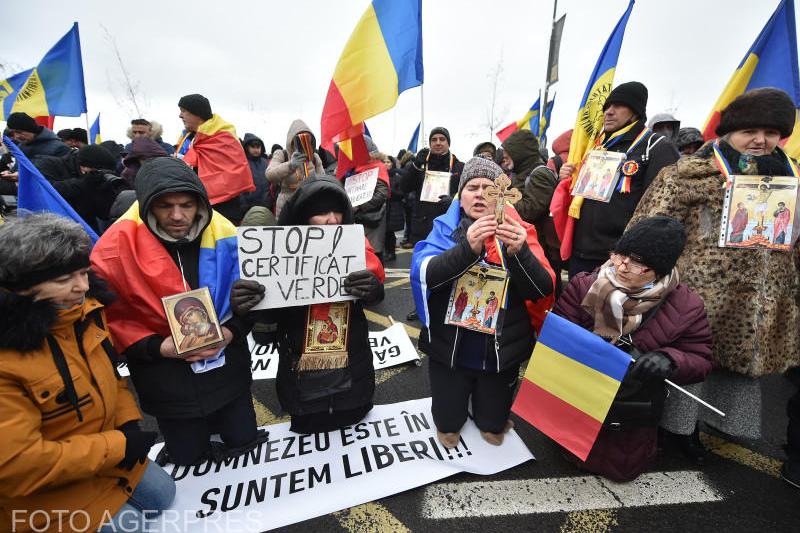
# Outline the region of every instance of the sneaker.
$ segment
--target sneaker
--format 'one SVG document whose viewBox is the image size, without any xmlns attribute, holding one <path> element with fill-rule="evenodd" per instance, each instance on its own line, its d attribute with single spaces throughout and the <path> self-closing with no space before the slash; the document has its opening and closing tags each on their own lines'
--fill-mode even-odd
<svg viewBox="0 0 800 533">
<path fill-rule="evenodd" d="M 800 460 L 794 459 L 789 459 L 782 465 L 780 473 L 783 480 L 796 488 L 800 488 Z"/>
<path fill-rule="evenodd" d="M 415 321 L 419 320 L 418 314 L 417 314 L 416 310 L 414 310 L 407 315 L 406 318 L 407 321 Z"/>
</svg>

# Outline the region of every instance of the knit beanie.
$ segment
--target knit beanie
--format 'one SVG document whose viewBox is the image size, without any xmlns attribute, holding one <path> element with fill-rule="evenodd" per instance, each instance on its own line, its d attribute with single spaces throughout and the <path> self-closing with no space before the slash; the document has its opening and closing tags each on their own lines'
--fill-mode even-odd
<svg viewBox="0 0 800 533">
<path fill-rule="evenodd" d="M 503 170 L 498 165 L 492 161 L 482 157 L 473 157 L 465 164 L 460 178 L 458 190 L 460 194 L 468 181 L 477 178 L 486 178 L 493 181 L 503 174 Z"/>
<path fill-rule="evenodd" d="M 621 84 L 612 90 L 606 99 L 603 108 L 603 112 L 612 104 L 622 104 L 628 106 L 643 122 L 646 118 L 646 109 L 648 97 L 648 91 L 645 85 L 639 82 L 632 81 Z"/>
<path fill-rule="evenodd" d="M 99 145 L 86 145 L 78 150 L 78 161 L 81 166 L 97 169 L 110 170 L 114 170 L 117 164 L 116 159 L 106 147 Z"/>
<path fill-rule="evenodd" d="M 16 112 L 9 115 L 7 121 L 7 128 L 10 129 L 23 131 L 38 134 L 42 131 L 43 127 L 37 124 L 33 118 L 23 112 Z"/>
<path fill-rule="evenodd" d="M 440 134 L 444 135 L 449 145 L 451 144 L 451 138 L 449 132 L 446 128 L 442 127 L 434 127 L 430 132 L 428 141 L 430 142 L 431 138 L 436 134 Z"/>
<path fill-rule="evenodd" d="M 182 97 L 178 103 L 179 107 L 205 120 L 211 119 L 213 115 L 209 100 L 205 97 L 199 94 L 191 94 Z"/>
<path fill-rule="evenodd" d="M 779 131 L 782 138 L 789 137 L 793 131 L 796 113 L 795 106 L 789 95 L 782 90 L 775 88 L 760 88 L 743 93 L 733 100 L 721 113 L 719 124 L 716 128 L 716 135 L 721 136 L 734 131 L 752 128 L 773 128 Z"/>
<path fill-rule="evenodd" d="M 82 128 L 75 128 L 70 131 L 69 135 L 65 138 L 68 140 L 75 140 L 80 142 L 84 144 L 88 144 L 88 135 L 86 130 Z"/>
<path fill-rule="evenodd" d="M 674 218 L 666 216 L 654 216 L 641 220 L 623 234 L 617 243 L 613 251 L 618 254 L 630 257 L 635 260 L 654 270 L 658 277 L 666 276 L 671 272 L 682 253 L 686 243 L 687 237 L 683 224 Z"/>
</svg>

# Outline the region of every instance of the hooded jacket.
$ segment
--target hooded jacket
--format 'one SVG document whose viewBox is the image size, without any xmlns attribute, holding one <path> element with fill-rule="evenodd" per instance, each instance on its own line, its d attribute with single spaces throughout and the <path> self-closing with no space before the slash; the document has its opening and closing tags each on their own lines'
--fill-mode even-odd
<svg viewBox="0 0 800 533">
<path fill-rule="evenodd" d="M 249 391 L 251 381 L 250 360 L 246 339 L 250 326 L 244 321 L 234 318 L 221 325 L 231 330 L 235 337 L 225 349 L 225 364 L 211 371 L 194 374 L 190 364 L 181 359 L 161 357 L 160 347 L 165 336 L 154 334 L 144 337 L 125 348 L 123 354 L 128 362 L 132 379 L 144 411 L 160 418 L 197 418 L 204 417 Z M 157 158 L 147 162 L 138 175 L 136 191 L 140 217 L 167 252 L 176 266 L 182 265 L 183 276 L 190 290 L 199 288 L 201 236 L 211 220 L 212 210 L 203 185 L 191 169 L 173 159 Z M 176 240 L 157 227 L 156 218 L 148 211 L 154 200 L 161 194 L 183 192 L 195 195 L 200 203 L 196 222 L 185 239 Z M 125 273 L 109 273 L 108 278 L 117 294 L 124 295 L 128 292 L 115 287 L 114 283 L 124 283 L 128 277 L 136 279 L 142 276 L 134 260 L 125 265 Z M 101 239 L 95 247 L 92 257 L 93 267 L 103 273 L 101 269 L 114 268 L 117 263 L 106 263 L 102 254 L 110 244 Z M 124 315 L 117 306 L 136 307 L 121 296 L 110 309 L 112 325 Z M 111 230 L 104 239 L 119 238 Z"/>
<path fill-rule="evenodd" d="M 55 156 L 59 157 L 69 154 L 71 151 L 70 147 L 63 143 L 51 129 L 43 128 L 41 132 L 35 136 L 31 142 L 19 145 L 20 150 L 33 162 L 36 157 L 43 156 Z"/>
<path fill-rule="evenodd" d="M 90 276 L 90 289 L 83 304 L 70 310 L 60 311 L 47 301 L 34 301 L 32 297 L 0 290 L 0 367 L 0 518 L 0 531 L 29 531 L 30 522 L 13 522 L 13 509 L 49 513 L 50 524 L 58 523 L 55 510 L 86 511 L 90 519 L 87 530 L 95 530 L 104 518 L 115 515 L 139 483 L 147 464 L 137 464 L 131 471 L 115 467 L 124 457 L 126 442 L 124 434 L 114 429 L 128 422 L 142 419 L 134 398 L 128 389 L 126 380 L 118 378 L 103 344 L 109 337 L 102 308 L 110 296 L 103 292 L 100 282 Z M 71 405 L 67 398 L 65 381 L 56 366 L 54 356 L 46 340 L 50 335 L 63 353 L 77 397 L 76 405 Z M 41 517 L 34 525 L 35 530 L 44 531 L 47 518 Z"/>
<path fill-rule="evenodd" d="M 349 372 L 351 387 L 347 390 L 311 401 L 303 401 L 299 398 L 302 392 L 298 374 L 294 369 L 301 354 L 307 317 L 308 306 L 297 306 L 267 311 L 270 321 L 277 322 L 277 335 L 279 351 L 279 362 L 276 386 L 281 406 L 292 415 L 304 415 L 312 413 L 354 409 L 371 404 L 375 386 L 372 352 L 368 340 L 368 325 L 361 300 L 356 300 L 351 303 L 348 343 L 349 366 L 332 372 Z M 354 220 L 353 212 L 344 189 L 334 177 L 323 176 L 307 180 L 288 201 L 279 218 L 278 225 L 301 225 L 309 223 L 302 214 L 308 212 L 307 206 L 321 196 L 337 195 L 346 208 L 343 213 L 342 224 L 352 224 Z M 373 272 L 382 284 L 384 277 L 383 268 L 366 242 L 367 268 Z M 330 381 L 336 381 L 337 376 L 333 375 Z"/>
<path fill-rule="evenodd" d="M 135 184 L 135 177 L 144 161 L 157 157 L 169 156 L 172 152 L 166 154 L 163 148 L 155 141 L 146 137 L 140 137 L 133 140 L 126 148 L 129 151 L 123 160 L 124 169 L 121 176 L 128 182 L 132 188 Z"/>
<path fill-rule="evenodd" d="M 300 132 L 312 132 L 304 121 L 297 119 L 292 122 L 289 128 L 286 141 L 286 149 L 277 151 L 273 154 L 268 167 L 266 175 L 269 182 L 280 185 L 281 191 L 276 201 L 275 213 L 278 217 L 284 205 L 292 195 L 299 185 L 296 172 L 291 169 L 289 163 L 294 147 L 294 139 Z M 314 152 L 314 158 L 311 173 L 318 176 L 324 175 L 324 167 L 318 154 Z"/>
<path fill-rule="evenodd" d="M 268 160 L 264 143 L 260 138 L 251 133 L 245 133 L 242 142 L 256 189 L 252 192 L 244 193 L 239 197 L 242 203 L 242 213 L 246 213 L 251 207 L 258 206 L 266 207 L 269 205 L 267 196 L 269 184 L 266 177 L 266 172 L 268 165 Z M 252 157 L 246 147 L 254 141 L 261 145 L 262 153 L 259 157 Z"/>
</svg>

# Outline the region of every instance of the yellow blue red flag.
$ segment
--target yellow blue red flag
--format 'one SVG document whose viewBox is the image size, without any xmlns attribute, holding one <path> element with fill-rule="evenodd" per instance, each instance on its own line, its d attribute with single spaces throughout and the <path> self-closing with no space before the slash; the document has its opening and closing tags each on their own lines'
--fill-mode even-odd
<svg viewBox="0 0 800 533">
<path fill-rule="evenodd" d="M 24 112 L 33 117 L 57 115 L 62 116 L 79 116 L 87 111 L 83 69 L 82 64 L 78 24 L 76 21 L 72 28 L 47 53 L 37 66 L 0 81 L 0 120 L 5 120 L 12 112 Z"/>
<path fill-rule="evenodd" d="M 89 135 L 89 144 L 100 144 L 102 141 L 100 130 L 100 112 L 97 116 L 90 128 Z"/>
<path fill-rule="evenodd" d="M 764 87 L 774 87 L 784 90 L 794 102 L 796 108 L 800 109 L 800 77 L 798 69 L 797 41 L 794 0 L 782 0 L 744 57 L 716 102 L 703 130 L 704 139 L 708 140 L 716 138 L 715 130 L 720 120 L 720 113 L 736 97 L 749 90 Z M 788 155 L 795 158 L 800 157 L 800 125 L 796 116 L 794 132 L 787 140 L 784 149 Z"/>
<path fill-rule="evenodd" d="M 506 138 L 516 131 L 521 130 L 531 130 L 538 139 L 540 127 L 540 97 L 535 102 L 528 111 L 525 116 L 515 122 L 513 122 L 497 132 L 496 135 L 501 142 L 505 142 Z"/>
</svg>

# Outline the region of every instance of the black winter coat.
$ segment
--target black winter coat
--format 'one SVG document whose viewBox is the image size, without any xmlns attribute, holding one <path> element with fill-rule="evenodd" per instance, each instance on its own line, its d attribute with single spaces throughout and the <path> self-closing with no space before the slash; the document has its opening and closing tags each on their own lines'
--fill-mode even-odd
<svg viewBox="0 0 800 533">
<path fill-rule="evenodd" d="M 53 131 L 47 128 L 43 128 L 41 132 L 35 136 L 33 140 L 26 144 L 20 144 L 19 148 L 28 159 L 35 163 L 35 158 L 42 156 L 63 156 L 71 153 L 71 148 L 62 142 Z"/>
<path fill-rule="evenodd" d="M 434 219 L 446 212 L 450 204 L 450 200 L 437 203 L 419 201 L 421 194 L 426 169 L 433 171 L 451 172 L 450 187 L 449 193 L 452 198 L 457 192 L 461 174 L 465 165 L 454 156 L 452 168 L 450 168 L 451 154 L 448 150 L 446 154 L 437 156 L 431 153 L 427 165 L 420 169 L 415 166 L 413 160 L 403 168 L 401 178 L 401 188 L 403 192 L 408 193 L 414 192 L 415 194 L 410 235 L 411 242 L 415 243 L 426 238 L 432 229 Z"/>
<path fill-rule="evenodd" d="M 254 184 L 256 188 L 255 191 L 243 193 L 239 196 L 242 206 L 242 214 L 246 213 L 251 207 L 257 206 L 270 207 L 268 196 L 269 183 L 266 177 L 266 173 L 268 162 L 263 141 L 258 137 L 251 133 L 246 133 L 242 141 L 245 153 L 251 172 Z M 262 149 L 262 155 L 258 157 L 252 157 L 245 146 L 254 141 L 260 142 Z"/>
<path fill-rule="evenodd" d="M 582 259 L 593 260 L 605 259 L 623 233 L 639 201 L 647 188 L 659 172 L 665 167 L 676 163 L 679 158 L 679 153 L 662 135 L 650 133 L 633 151 L 626 160 L 636 161 L 639 166 L 638 172 L 632 176 L 630 193 L 622 193 L 616 190 L 608 203 L 585 199 L 581 208 L 580 217 L 575 223 L 575 228 L 572 255 Z M 624 135 L 609 150 L 624 153 L 630 146 L 632 142 L 645 126 L 640 122 Z"/>
</svg>

